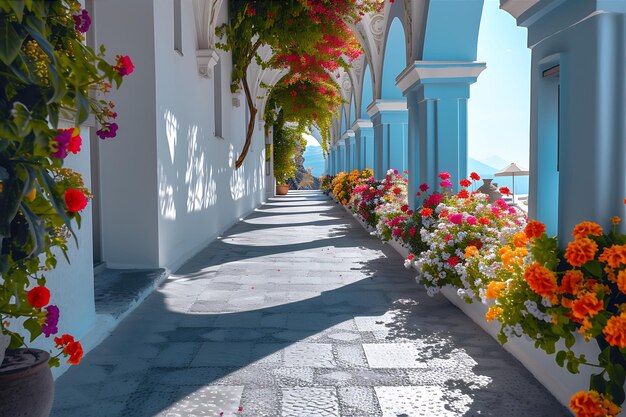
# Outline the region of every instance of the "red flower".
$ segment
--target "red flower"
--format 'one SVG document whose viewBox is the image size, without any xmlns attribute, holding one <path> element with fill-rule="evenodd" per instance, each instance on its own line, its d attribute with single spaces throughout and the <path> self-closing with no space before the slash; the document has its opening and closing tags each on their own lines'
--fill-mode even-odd
<svg viewBox="0 0 626 417">
<path fill-rule="evenodd" d="M 77 128 L 73 128 L 73 132 L 68 145 L 67 148 L 68 151 L 74 153 L 72 154 L 77 154 L 81 149 L 82 143 L 82 139 Z"/>
<path fill-rule="evenodd" d="M 79 364 L 81 359 L 83 355 L 83 350 L 82 345 L 78 342 L 74 340 L 74 337 L 68 334 L 65 334 L 60 337 L 62 338 L 56 337 L 53 339 L 57 348 L 62 348 L 64 356 L 69 356 L 68 363 L 74 365 Z"/>
<path fill-rule="evenodd" d="M 448 258 L 447 263 L 452 267 L 456 266 L 460 261 L 459 257 L 455 256 L 451 256 L 453 257 Z"/>
<path fill-rule="evenodd" d="M 507 196 L 511 194 L 511 192 L 509 188 L 507 187 L 500 187 L 499 190 L 502 194 L 507 195 Z"/>
<path fill-rule="evenodd" d="M 469 187 L 471 185 L 471 181 L 467 179 L 464 179 L 460 180 L 460 185 L 463 187 Z"/>
<path fill-rule="evenodd" d="M 460 190 L 458 194 L 457 194 L 459 198 L 469 198 L 469 194 L 467 190 L 465 189 L 461 189 L 463 190 Z"/>
<path fill-rule="evenodd" d="M 408 205 L 405 205 L 401 206 L 401 211 L 403 212 L 407 212 L 407 211 L 409 207 Z"/>
<path fill-rule="evenodd" d="M 396 195 L 398 195 L 403 191 L 399 188 L 397 187 L 393 189 L 393 193 Z"/>
<path fill-rule="evenodd" d="M 433 211 L 432 209 L 428 208 L 423 208 L 421 212 L 421 215 L 424 217 L 428 217 L 432 215 Z"/>
<path fill-rule="evenodd" d="M 44 307 L 49 304 L 50 298 L 50 291 L 46 287 L 42 286 L 37 286 L 27 292 L 27 298 L 30 304 L 35 308 L 39 309 Z"/>
<path fill-rule="evenodd" d="M 476 181 L 480 180 L 480 176 L 475 172 L 473 172 L 470 174 L 470 178 L 475 181 Z"/>
<path fill-rule="evenodd" d="M 129 56 L 124 56 L 118 55 L 117 58 L 116 66 L 112 67 L 117 70 L 120 76 L 125 76 L 129 75 L 133 72 L 135 67 L 131 60 Z"/>
<path fill-rule="evenodd" d="M 88 202 L 87 198 L 82 191 L 75 189 L 67 189 L 64 194 L 64 198 L 67 208 L 69 212 L 74 213 L 78 212 L 84 209 Z"/>
<path fill-rule="evenodd" d="M 415 227 L 413 229 L 412 227 L 409 231 L 409 233 L 412 237 L 416 235 L 415 234 L 417 230 Z"/>
<path fill-rule="evenodd" d="M 442 172 L 438 174 L 438 175 L 441 180 L 447 180 L 451 178 L 451 175 L 447 172 Z"/>
<path fill-rule="evenodd" d="M 478 219 L 478 222 L 484 225 L 488 225 L 490 222 L 490 220 L 488 218 L 482 217 Z"/>
<path fill-rule="evenodd" d="M 420 185 L 419 188 L 422 192 L 426 192 L 429 188 L 429 186 L 425 183 L 424 183 Z"/>
</svg>

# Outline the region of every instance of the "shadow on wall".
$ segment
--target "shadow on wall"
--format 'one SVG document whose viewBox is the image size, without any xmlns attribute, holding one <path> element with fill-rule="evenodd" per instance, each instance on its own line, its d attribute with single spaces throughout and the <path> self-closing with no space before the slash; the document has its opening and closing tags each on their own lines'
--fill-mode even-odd
<svg viewBox="0 0 626 417">
<path fill-rule="evenodd" d="M 235 202 L 252 195 L 262 190 L 265 171 L 263 156 L 261 153 L 256 169 L 252 171 L 245 165 L 239 169 L 234 169 L 234 162 L 237 156 L 233 144 L 221 139 L 216 139 L 196 124 L 184 126 L 171 110 L 165 110 L 162 116 L 171 166 L 162 158 L 158 159 L 159 207 L 161 216 L 168 220 L 174 220 L 183 213 L 196 213 L 205 211 L 218 205 L 218 201 L 223 201 L 222 208 L 226 209 L 228 205 L 226 196 L 217 184 L 227 184 L 231 201 Z M 184 203 L 185 211 L 180 211 Z"/>
<path fill-rule="evenodd" d="M 119 415 L 146 417 L 164 412 L 174 415 L 219 415 L 220 409 L 206 397 L 212 393 L 205 387 L 212 384 L 231 389 L 241 386 L 262 394 L 259 402 L 243 402 L 246 415 L 277 415 L 280 405 L 276 386 L 309 386 L 318 384 L 325 372 L 343 368 L 364 386 L 406 385 L 406 380 L 434 391 L 424 393 L 445 403 L 445 408 L 460 416 L 488 415 L 503 416 L 521 403 L 545 406 L 538 398 L 542 392 L 530 375 L 493 340 L 447 301 L 430 298 L 415 286 L 412 272 L 404 269 L 399 255 L 367 234 L 341 207 L 326 204 L 321 194 L 303 194 L 285 197 L 294 204 L 269 204 L 229 230 L 228 234 L 212 244 L 176 272 L 160 291 L 154 294 L 102 344 L 86 357 L 82 366 L 71 370 L 61 378 L 57 395 L 57 417 L 72 402 L 81 401 L 80 388 L 97 390 L 96 398 L 106 398 L 107 406 L 119 410 Z M 355 237 L 362 242 L 361 248 L 381 252 L 382 256 L 364 261 L 349 272 L 355 278 L 341 277 L 341 268 L 330 274 L 334 260 L 330 257 L 308 265 L 308 269 L 319 272 L 321 282 L 338 287 L 305 299 L 311 293 L 290 291 L 284 288 L 292 279 L 290 274 L 269 271 L 261 276 L 250 267 L 235 261 L 287 254 L 296 264 L 288 267 L 296 272 L 299 252 L 317 248 L 354 248 Z M 363 356 L 363 344 L 368 340 L 375 345 L 389 341 L 411 343 L 421 365 L 377 370 Z M 280 233 L 276 233 L 276 243 L 259 248 L 250 232 L 259 229 L 283 228 L 285 213 L 293 220 L 290 225 L 309 226 L 336 225 L 313 241 L 281 245 Z M 232 291 L 252 285 L 264 296 L 257 304 L 264 307 L 247 309 L 245 305 L 226 301 Z M 210 290 L 199 294 L 188 282 L 199 278 L 211 283 Z M 322 219 L 314 221 L 299 221 L 303 211 L 319 212 Z M 170 298 L 191 297 L 184 310 L 178 311 Z M 330 351 L 330 345 L 340 350 L 355 352 L 342 359 Z M 293 343 L 304 340 L 317 344 L 314 352 Z M 310 381 L 299 370 L 316 367 Z M 326 385 L 347 386 L 340 381 L 327 380 Z M 86 396 L 86 407 L 93 405 L 94 397 Z M 298 278 L 305 284 L 315 278 Z M 238 402 L 240 390 L 234 396 Z"/>
</svg>

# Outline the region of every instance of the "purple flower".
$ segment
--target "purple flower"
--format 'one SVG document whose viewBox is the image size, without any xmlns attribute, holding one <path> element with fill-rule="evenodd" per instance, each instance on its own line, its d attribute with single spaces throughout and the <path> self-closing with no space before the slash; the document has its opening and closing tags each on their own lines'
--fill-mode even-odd
<svg viewBox="0 0 626 417">
<path fill-rule="evenodd" d="M 45 323 L 42 327 L 42 331 L 45 335 L 45 337 L 49 337 L 51 335 L 58 333 L 57 325 L 59 320 L 59 308 L 54 305 L 50 305 L 44 309 L 47 311 L 47 317 L 46 315 Z"/>
<path fill-rule="evenodd" d="M 88 31 L 92 22 L 87 10 L 83 9 L 80 14 L 74 15 L 73 14 L 73 18 L 76 30 L 82 33 L 84 33 Z"/>
<path fill-rule="evenodd" d="M 53 140 L 56 144 L 56 151 L 52 152 L 52 156 L 61 159 L 67 157 L 68 153 L 68 146 L 71 140 L 72 132 L 71 128 L 66 130 L 62 130 L 60 134 L 56 136 Z"/>
<path fill-rule="evenodd" d="M 101 129 L 96 132 L 97 136 L 101 139 L 104 139 L 111 138 L 115 137 L 118 129 L 118 125 L 114 122 L 115 123 L 104 123 Z"/>
</svg>

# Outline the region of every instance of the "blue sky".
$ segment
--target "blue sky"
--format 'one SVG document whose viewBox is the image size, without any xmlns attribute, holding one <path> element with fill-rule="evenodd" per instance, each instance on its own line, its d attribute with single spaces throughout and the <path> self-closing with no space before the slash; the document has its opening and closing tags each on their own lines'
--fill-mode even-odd
<svg viewBox="0 0 626 417">
<path fill-rule="evenodd" d="M 510 162 L 516 162 L 528 168 L 530 105 L 530 51 L 526 46 L 526 29 L 517 27 L 514 18 L 506 12 L 499 9 L 499 0 L 485 0 L 479 36 L 477 60 L 487 63 L 487 68 L 479 77 L 477 83 L 471 86 L 471 94 L 468 107 L 468 151 L 470 157 L 480 160 L 495 155 Z"/>
</svg>

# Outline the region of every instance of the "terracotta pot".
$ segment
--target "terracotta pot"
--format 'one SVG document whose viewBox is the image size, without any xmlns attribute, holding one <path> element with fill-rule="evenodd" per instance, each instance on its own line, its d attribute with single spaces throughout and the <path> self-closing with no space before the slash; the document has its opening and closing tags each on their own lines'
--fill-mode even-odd
<svg viewBox="0 0 626 417">
<path fill-rule="evenodd" d="M 54 399 L 54 383 L 48 363 L 50 356 L 47 352 L 37 349 L 18 349 L 7 351 L 3 362 L 0 368 L 0 417 L 49 417 Z"/>
<path fill-rule="evenodd" d="M 276 185 L 276 194 L 279 195 L 287 195 L 289 190 L 289 186 L 285 184 L 280 184 Z"/>
</svg>

